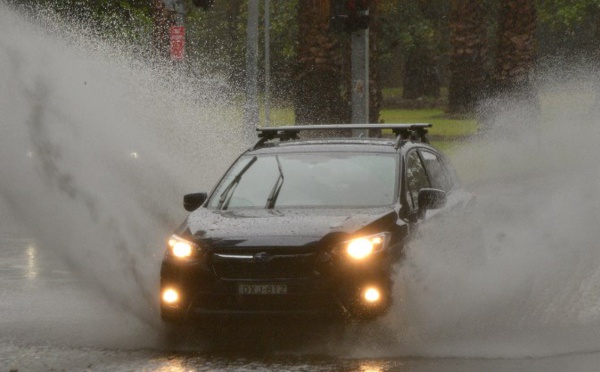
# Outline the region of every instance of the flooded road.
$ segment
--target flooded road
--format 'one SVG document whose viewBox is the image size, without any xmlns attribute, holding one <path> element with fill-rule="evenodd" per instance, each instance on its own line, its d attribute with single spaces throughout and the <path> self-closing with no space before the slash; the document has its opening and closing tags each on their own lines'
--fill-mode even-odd
<svg viewBox="0 0 600 372">
<path fill-rule="evenodd" d="M 6 8 L 0 2 L 0 371 L 124 371 L 255 370 L 326 371 L 565 371 L 597 371 L 600 360 L 600 234 L 596 226 L 600 218 L 597 129 L 599 101 L 584 75 L 570 87 L 541 87 L 542 93 L 554 99 L 540 129 L 529 127 L 517 104 L 504 106 L 497 116 L 499 134 L 462 147 L 450 155 L 462 174 L 474 179 L 482 213 L 472 217 L 483 225 L 484 244 L 474 244 L 465 230 L 474 221 L 452 221 L 424 231 L 408 248 L 406 260 L 397 271 L 397 300 L 387 316 L 372 323 L 343 327 L 263 324 L 223 328 L 219 334 L 190 333 L 182 339 L 169 338 L 158 316 L 158 274 L 166 237 L 186 215 L 180 206 L 182 194 L 209 190 L 245 145 L 241 139 L 241 120 L 230 97 L 213 97 L 210 87 L 164 80 L 163 72 L 132 57 L 123 50 L 88 39 L 49 18 L 32 24 Z M 575 145 L 564 140 L 573 137 L 572 124 L 584 132 Z"/>
<path fill-rule="evenodd" d="M 600 360 L 600 354 L 581 352 L 562 355 L 524 358 L 436 357 L 411 356 L 403 347 L 389 321 L 376 322 L 362 327 L 349 325 L 342 333 L 330 334 L 322 331 L 323 326 L 308 328 L 304 325 L 275 323 L 269 334 L 257 326 L 242 328 L 229 327 L 208 337 L 200 331 L 190 332 L 185 339 L 175 343 L 165 343 L 165 334 L 157 314 L 155 321 L 148 321 L 113 299 L 76 267 L 70 267 L 68 261 L 28 236 L 27 228 L 8 213 L 9 208 L 3 202 L 0 217 L 0 247 L 2 254 L 0 265 L 0 291 L 3 299 L 0 306 L 0 370 L 37 371 L 61 370 L 70 371 L 247 371 L 251 370 L 268 371 L 486 371 L 524 370 L 531 371 L 595 371 Z M 531 339 L 532 347 L 540 340 Z M 498 330 L 498 338 L 502 337 L 502 330 Z M 500 345 L 499 350 L 508 345 Z"/>
</svg>

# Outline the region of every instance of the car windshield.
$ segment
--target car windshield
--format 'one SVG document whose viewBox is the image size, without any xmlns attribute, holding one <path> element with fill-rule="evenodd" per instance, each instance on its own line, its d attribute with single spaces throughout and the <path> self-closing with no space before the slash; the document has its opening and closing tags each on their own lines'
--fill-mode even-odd
<svg viewBox="0 0 600 372">
<path fill-rule="evenodd" d="M 398 168 L 394 154 L 366 153 L 289 153 L 273 155 L 245 156 L 238 160 L 223 179 L 213 194 L 208 204 L 209 209 L 309 207 L 366 207 L 390 205 L 394 203 L 397 188 L 396 179 Z"/>
</svg>

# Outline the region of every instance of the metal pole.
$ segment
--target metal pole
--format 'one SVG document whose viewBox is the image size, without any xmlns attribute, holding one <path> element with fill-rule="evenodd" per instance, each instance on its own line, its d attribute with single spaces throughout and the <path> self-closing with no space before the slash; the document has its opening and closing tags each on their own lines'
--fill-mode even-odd
<svg viewBox="0 0 600 372">
<path fill-rule="evenodd" d="M 185 20 L 185 4 L 184 0 L 175 0 L 174 5 L 175 10 L 176 14 L 175 23 L 178 26 L 184 26 Z"/>
<path fill-rule="evenodd" d="M 246 49 L 246 103 L 244 113 L 244 139 L 250 143 L 255 137 L 255 130 L 259 122 L 259 112 L 257 94 L 257 72 L 258 50 L 258 29 L 259 7 L 259 0 L 248 0 L 247 40 Z"/>
<path fill-rule="evenodd" d="M 367 124 L 369 120 L 369 33 L 368 29 L 354 31 L 351 35 L 351 46 L 352 50 L 351 55 L 352 95 L 352 124 Z M 358 131 L 353 135 L 366 135 L 366 131 Z M 368 15 L 368 10 L 363 14 Z"/>
<path fill-rule="evenodd" d="M 264 26 L 265 62 L 265 67 L 264 65 L 265 73 L 264 103 L 265 117 L 265 126 L 270 126 L 270 0 L 265 0 L 264 5 Z"/>
</svg>

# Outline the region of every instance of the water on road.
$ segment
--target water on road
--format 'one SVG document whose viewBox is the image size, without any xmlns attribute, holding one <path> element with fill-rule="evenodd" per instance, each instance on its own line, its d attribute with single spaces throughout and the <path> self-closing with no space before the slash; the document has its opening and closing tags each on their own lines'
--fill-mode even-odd
<svg viewBox="0 0 600 372">
<path fill-rule="evenodd" d="M 86 34 L 47 13 L 30 22 L 0 3 L 0 294 L 0 368 L 26 370 L 301 370 L 413 371 L 418 370 L 596 370 L 600 356 L 600 254 L 598 248 L 600 207 L 598 160 L 597 87 L 584 71 L 566 77 L 558 84 L 540 81 L 542 116 L 538 121 L 518 102 L 498 102 L 489 132 L 450 153 L 460 172 L 478 194 L 481 211 L 473 218 L 482 228 L 484 240 L 475 242 L 468 232 L 475 221 L 450 221 L 427 230 L 408 247 L 406 260 L 398 269 L 396 281 L 402 283 L 402 295 L 386 317 L 366 325 L 352 325 L 331 331 L 294 324 L 252 325 L 208 337 L 199 332 L 178 343 L 168 343 L 158 315 L 158 272 L 166 237 L 185 215 L 180 205 L 184 193 L 210 190 L 215 181 L 246 144 L 242 137 L 241 117 L 228 97 L 216 94 L 201 82 L 187 81 L 120 48 L 81 35 Z"/>
</svg>

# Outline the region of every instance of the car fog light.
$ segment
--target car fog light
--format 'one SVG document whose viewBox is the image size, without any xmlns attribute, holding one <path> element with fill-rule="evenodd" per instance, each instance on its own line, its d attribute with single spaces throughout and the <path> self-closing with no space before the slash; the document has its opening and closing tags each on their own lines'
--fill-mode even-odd
<svg viewBox="0 0 600 372">
<path fill-rule="evenodd" d="M 371 287 L 365 290 L 363 294 L 363 297 L 365 301 L 370 303 L 374 303 L 379 301 L 381 297 L 381 293 L 380 292 L 377 288 Z"/>
<path fill-rule="evenodd" d="M 179 295 L 177 291 L 171 288 L 164 290 L 162 297 L 162 299 L 165 303 L 169 304 L 173 304 L 176 303 L 179 299 Z"/>
</svg>

